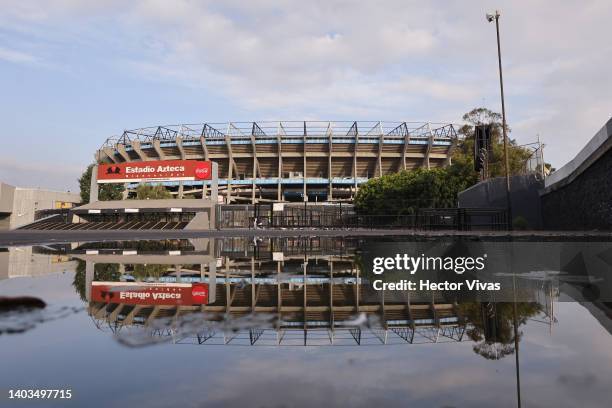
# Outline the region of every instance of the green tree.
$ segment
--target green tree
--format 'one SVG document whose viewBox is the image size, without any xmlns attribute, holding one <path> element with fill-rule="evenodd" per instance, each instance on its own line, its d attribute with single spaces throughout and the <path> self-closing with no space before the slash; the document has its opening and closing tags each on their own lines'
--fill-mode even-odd
<svg viewBox="0 0 612 408">
<path fill-rule="evenodd" d="M 504 151 L 503 144 L 502 121 L 501 115 L 486 108 L 481 107 L 472 110 L 463 116 L 464 125 L 459 130 L 460 140 L 451 160 L 459 166 L 474 168 L 474 162 L 473 156 L 474 146 L 475 125 L 490 125 L 492 130 L 491 133 L 492 154 L 489 158 L 489 177 L 494 177 L 505 176 Z M 511 174 L 517 174 L 522 171 L 527 160 L 533 154 L 530 150 L 517 145 L 516 141 L 508 136 L 508 142 L 509 166 Z M 512 131 L 507 125 L 506 129 L 508 134 Z"/>
<path fill-rule="evenodd" d="M 94 281 L 119 281 L 121 276 L 118 264 L 94 264 Z M 77 258 L 77 262 L 78 262 L 72 284 L 82 301 L 86 301 L 86 262 Z"/>
<path fill-rule="evenodd" d="M 383 176 L 379 178 L 371 179 L 360 187 L 354 201 L 357 211 L 363 214 L 382 215 L 411 214 L 418 208 L 431 208 L 456 207 L 458 193 L 477 183 L 479 179 L 478 173 L 474 171 L 474 160 L 473 156 L 475 125 L 492 125 L 492 154 L 489 160 L 489 177 L 505 176 L 502 127 L 500 114 L 485 108 L 476 108 L 462 116 L 465 123 L 459 130 L 459 139 L 452 157 L 452 164 L 446 168 L 426 170 L 421 168 Z M 511 175 L 522 171 L 526 161 L 532 154 L 530 150 L 517 145 L 515 140 L 509 139 L 509 160 Z"/>
<path fill-rule="evenodd" d="M 443 208 L 456 207 L 458 193 L 472 185 L 477 181 L 477 175 L 462 165 L 453 165 L 447 168 L 418 169 L 391 174 L 370 180 L 360 187 L 354 201 L 357 211 L 362 214 L 381 215 L 392 215 L 413 214 L 417 208 Z"/>
<path fill-rule="evenodd" d="M 145 281 L 149 278 L 153 278 L 156 282 L 161 277 L 168 272 L 168 265 L 154 264 L 135 264 L 134 267 L 133 274 L 134 278 L 138 281 Z"/>
<path fill-rule="evenodd" d="M 98 200 L 103 201 L 118 200 L 122 199 L 124 188 L 123 184 L 106 183 L 99 185 Z M 88 203 L 90 200 L 90 191 L 92 171 L 95 164 L 90 164 L 78 180 L 80 187 L 80 194 L 82 203 Z"/>
<path fill-rule="evenodd" d="M 173 198 L 172 194 L 161 184 L 140 184 L 136 190 L 136 200 L 157 199 L 168 199 Z"/>
<path fill-rule="evenodd" d="M 514 305 L 509 302 L 488 303 L 480 302 L 458 303 L 457 309 L 460 314 L 469 324 L 465 334 L 474 342 L 473 351 L 486 359 L 497 360 L 514 353 Z M 529 319 L 541 312 L 542 308 L 539 304 L 531 302 L 516 302 L 516 319 L 519 327 L 526 324 Z M 518 332 L 518 340 L 521 340 L 521 332 Z"/>
</svg>

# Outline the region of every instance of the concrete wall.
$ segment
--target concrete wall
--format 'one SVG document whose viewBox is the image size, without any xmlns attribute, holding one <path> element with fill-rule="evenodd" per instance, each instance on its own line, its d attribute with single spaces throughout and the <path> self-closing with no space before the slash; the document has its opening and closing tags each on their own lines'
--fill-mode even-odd
<svg viewBox="0 0 612 408">
<path fill-rule="evenodd" d="M 11 216 L 13 211 L 13 207 L 15 187 L 14 186 L 3 183 L 0 182 L 0 230 L 6 230 L 10 229 L 11 223 Z"/>
<path fill-rule="evenodd" d="M 214 224 L 215 218 L 213 209 L 211 208 L 197 213 L 193 219 L 185 226 L 184 230 L 199 229 L 201 230 L 206 229 L 214 229 Z"/>
<path fill-rule="evenodd" d="M 9 249 L 7 248 L 0 248 L 0 281 L 9 277 L 9 269 L 8 265 L 9 265 L 10 256 Z"/>
<path fill-rule="evenodd" d="M 32 247 L 12 247 L 7 250 L 0 252 L 0 280 L 8 278 L 25 277 L 36 277 L 76 270 L 77 262 L 66 256 L 53 255 L 34 253 Z"/>
<path fill-rule="evenodd" d="M 63 192 L 48 191 L 39 189 L 15 188 L 13 202 L 12 212 L 10 222 L 10 229 L 14 229 L 34 221 L 35 212 L 39 210 L 48 209 L 54 209 L 57 201 L 79 203 L 80 199 L 79 194 Z"/>
<path fill-rule="evenodd" d="M 34 221 L 34 216 L 36 211 L 44 209 L 53 209 L 57 201 L 79 203 L 80 201 L 80 195 L 72 193 L 49 191 L 37 189 L 16 188 L 13 209 L 13 213 L 11 221 L 11 228 L 14 229 L 26 224 Z"/>
<path fill-rule="evenodd" d="M 610 119 L 595 135 L 577 155 L 574 159 L 551 175 L 547 180 L 546 187 L 541 193 L 542 209 L 545 228 L 560 230 L 612 230 L 612 119 Z"/>
<path fill-rule="evenodd" d="M 4 183 L 0 183 L 0 213 L 12 213 L 13 207 L 14 195 L 15 187 L 11 185 Z"/>
<path fill-rule="evenodd" d="M 544 225 L 547 229 L 580 230 L 612 230 L 612 149 L 607 152 L 571 182 L 565 185 L 545 193 L 541 196 L 544 219 Z"/>
<path fill-rule="evenodd" d="M 0 231 L 10 229 L 10 221 L 11 217 L 10 213 L 0 213 Z"/>
<path fill-rule="evenodd" d="M 540 204 L 539 190 L 544 187 L 544 181 L 536 179 L 535 175 L 518 175 L 511 178 L 511 193 L 512 215 L 514 220 L 519 216 L 525 217 L 531 229 L 538 229 L 542 227 L 541 211 Z M 464 208 L 506 208 L 507 204 L 506 193 L 506 179 L 503 177 L 497 177 L 477 184 L 459 193 L 459 207 Z"/>
<path fill-rule="evenodd" d="M 609 148 L 610 139 L 612 138 L 612 117 L 589 141 L 574 158 L 562 167 L 550 175 L 546 180 L 545 186 L 547 190 L 558 184 L 566 183 L 571 181 L 572 176 L 576 176 L 583 171 Z"/>
</svg>

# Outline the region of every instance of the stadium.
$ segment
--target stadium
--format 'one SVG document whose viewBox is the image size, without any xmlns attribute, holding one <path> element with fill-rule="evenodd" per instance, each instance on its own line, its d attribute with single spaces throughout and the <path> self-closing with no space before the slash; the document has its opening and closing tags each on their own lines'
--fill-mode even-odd
<svg viewBox="0 0 612 408">
<path fill-rule="evenodd" d="M 442 167 L 448 165 L 457 139 L 457 134 L 452 124 L 413 122 L 356 122 L 283 121 L 279 122 L 248 122 L 208 123 L 149 127 L 124 131 L 121 136 L 108 138 L 95 155 L 98 164 L 112 164 L 166 160 L 203 160 L 217 163 L 219 192 L 225 203 L 250 203 L 287 201 L 332 202 L 351 201 L 360 185 L 369 179 L 405 169 Z M 176 198 L 200 198 L 209 191 L 210 181 L 188 180 L 162 182 Z M 127 182 L 126 197 L 134 195 L 137 184 Z"/>
</svg>

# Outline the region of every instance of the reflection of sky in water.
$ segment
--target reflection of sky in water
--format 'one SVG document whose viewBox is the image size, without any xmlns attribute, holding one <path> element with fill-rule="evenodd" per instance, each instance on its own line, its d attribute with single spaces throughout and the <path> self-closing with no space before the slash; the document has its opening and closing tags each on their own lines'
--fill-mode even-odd
<svg viewBox="0 0 612 408">
<path fill-rule="evenodd" d="M 56 401 L 56 406 L 120 406 L 139 405 L 146 401 L 146 406 L 314 406 L 407 406 L 516 406 L 514 356 L 509 356 L 498 361 L 487 360 L 473 352 L 473 342 L 372 347 L 253 347 L 165 345 L 133 349 L 121 346 L 109 333 L 98 331 L 86 311 L 37 326 L 23 335 L 0 335 L 1 388 L 71 388 L 75 397 L 72 402 Z M 531 321 L 520 328 L 524 333 L 521 343 L 521 381 L 524 406 L 608 406 L 612 393 L 609 386 L 612 375 L 612 337 L 586 309 L 575 303 L 557 303 L 555 313 L 559 323 L 553 326 L 551 335 L 549 326 Z M 17 278 L 0 281 L 0 295 L 15 294 L 40 296 L 52 307 L 83 305 L 72 286 L 73 273 L 62 273 L 36 278 Z M 31 406 L 50 406 L 53 401 L 31 402 Z"/>
</svg>

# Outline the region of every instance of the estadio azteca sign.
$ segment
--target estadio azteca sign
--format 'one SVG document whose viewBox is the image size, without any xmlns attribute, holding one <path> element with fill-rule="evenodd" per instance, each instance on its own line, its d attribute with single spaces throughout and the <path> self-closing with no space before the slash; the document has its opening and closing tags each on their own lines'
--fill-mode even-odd
<svg viewBox="0 0 612 408">
<path fill-rule="evenodd" d="M 129 282 L 92 282 L 91 291 L 91 299 L 94 301 L 108 303 L 118 303 L 138 305 L 200 305 L 208 303 L 208 284 L 200 283 L 151 283 Z"/>
<path fill-rule="evenodd" d="M 101 164 L 98 166 L 97 183 L 115 183 L 134 182 L 157 181 L 194 180 L 210 180 L 212 177 L 212 163 L 208 161 L 182 160 L 168 160 L 164 161 L 130 162 L 112 164 Z"/>
</svg>

